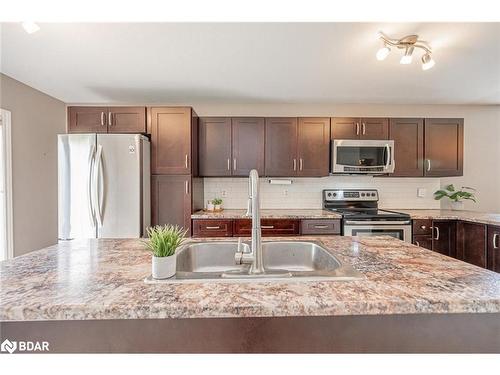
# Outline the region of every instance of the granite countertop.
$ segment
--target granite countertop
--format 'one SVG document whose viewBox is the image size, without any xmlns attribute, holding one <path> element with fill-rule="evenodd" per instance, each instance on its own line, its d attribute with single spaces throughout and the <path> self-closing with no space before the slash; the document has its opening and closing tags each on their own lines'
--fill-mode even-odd
<svg viewBox="0 0 500 375">
<path fill-rule="evenodd" d="M 270 218 L 277 219 L 341 219 L 342 215 L 327 210 L 319 209 L 261 209 L 260 212 L 261 218 L 266 219 Z M 225 209 L 220 212 L 197 211 L 191 215 L 191 219 L 233 219 L 248 218 L 245 214 L 247 210 L 239 209 Z"/>
<path fill-rule="evenodd" d="M 479 212 L 475 211 L 457 210 L 426 209 L 396 209 L 395 211 L 407 213 L 414 219 L 458 220 L 485 224 L 498 225 L 500 226 L 500 214 Z"/>
<path fill-rule="evenodd" d="M 500 313 L 500 274 L 489 271 L 389 237 L 324 237 L 298 237 L 285 239 L 317 240 L 342 261 L 349 263 L 364 275 L 364 280 L 348 281 L 277 281 L 188 283 L 182 284 L 146 284 L 143 279 L 150 274 L 151 257 L 139 240 L 118 240 L 96 239 L 65 242 L 0 263 L 0 320 L 58 320 L 180 318 L 242 317 L 312 316 L 438 313 Z"/>
</svg>

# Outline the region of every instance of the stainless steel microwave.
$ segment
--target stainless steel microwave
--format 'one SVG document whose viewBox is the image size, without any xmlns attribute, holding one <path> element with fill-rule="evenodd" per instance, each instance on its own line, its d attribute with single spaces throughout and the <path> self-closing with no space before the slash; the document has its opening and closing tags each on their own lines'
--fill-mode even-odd
<svg viewBox="0 0 500 375">
<path fill-rule="evenodd" d="M 394 172 L 395 161 L 394 160 L 394 140 L 333 140 L 331 149 L 332 173 L 345 174 L 382 174 Z"/>
</svg>

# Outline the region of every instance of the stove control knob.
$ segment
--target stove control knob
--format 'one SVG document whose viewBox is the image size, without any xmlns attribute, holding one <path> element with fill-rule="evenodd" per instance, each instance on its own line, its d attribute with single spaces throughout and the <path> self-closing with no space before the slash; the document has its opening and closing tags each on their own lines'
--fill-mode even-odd
<svg viewBox="0 0 500 375">
<path fill-rule="evenodd" d="M 365 195 L 365 193 L 361 193 L 361 197 L 364 197 Z M 368 194 L 367 193 L 367 195 L 368 195 Z"/>
<path fill-rule="evenodd" d="M 330 197 L 332 196 L 332 193 L 327 193 L 327 196 Z"/>
<path fill-rule="evenodd" d="M 374 193 L 371 194 L 373 198 L 374 197 L 377 195 Z"/>
<path fill-rule="evenodd" d="M 336 197 L 337 195 L 338 194 L 334 192 L 333 195 L 333 197 Z"/>
</svg>

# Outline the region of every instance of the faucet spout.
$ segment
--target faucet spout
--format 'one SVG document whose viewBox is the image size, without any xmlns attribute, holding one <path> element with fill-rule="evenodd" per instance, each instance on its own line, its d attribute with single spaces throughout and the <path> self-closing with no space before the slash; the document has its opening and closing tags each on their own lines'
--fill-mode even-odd
<svg viewBox="0 0 500 375">
<path fill-rule="evenodd" d="M 252 221 L 252 228 L 251 249 L 253 257 L 253 261 L 249 271 L 250 274 L 261 274 L 265 273 L 263 263 L 262 244 L 261 240 L 262 232 L 261 234 L 260 213 L 259 176 L 257 170 L 254 169 L 250 171 L 249 178 L 249 204 Z"/>
</svg>

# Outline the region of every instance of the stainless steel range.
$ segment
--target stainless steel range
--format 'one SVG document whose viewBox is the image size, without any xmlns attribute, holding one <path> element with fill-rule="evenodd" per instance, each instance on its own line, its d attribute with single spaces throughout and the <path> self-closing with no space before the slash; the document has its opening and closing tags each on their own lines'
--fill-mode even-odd
<svg viewBox="0 0 500 375">
<path fill-rule="evenodd" d="M 323 191 L 323 207 L 328 210 L 340 213 L 342 216 L 342 234 L 348 236 L 375 236 L 386 235 L 394 237 L 407 242 L 411 242 L 411 219 L 408 214 L 392 211 L 378 209 L 378 191 L 374 189 L 328 189 Z"/>
</svg>

